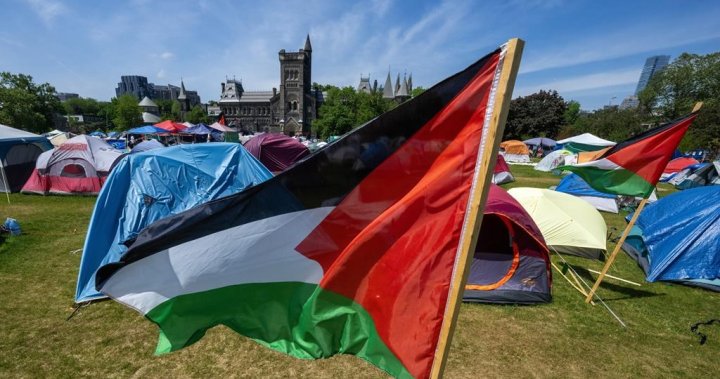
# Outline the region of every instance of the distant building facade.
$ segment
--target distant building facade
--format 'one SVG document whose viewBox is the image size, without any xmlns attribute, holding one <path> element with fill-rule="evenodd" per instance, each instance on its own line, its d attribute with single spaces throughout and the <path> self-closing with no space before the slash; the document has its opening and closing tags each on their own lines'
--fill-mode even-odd
<svg viewBox="0 0 720 379">
<path fill-rule="evenodd" d="M 75 93 L 71 93 L 60 92 L 56 93 L 56 96 L 61 102 L 64 101 L 75 98 L 80 98 L 79 94 Z"/>
<path fill-rule="evenodd" d="M 158 85 L 148 82 L 147 77 L 141 76 L 134 75 L 130 76 L 121 76 L 121 80 L 115 90 L 117 97 L 127 94 L 131 94 L 140 100 L 146 97 L 153 100 L 178 100 L 181 88 L 184 84 L 181 79 L 181 87 L 175 86 L 170 84 L 166 85 Z M 188 100 L 190 108 L 202 103 L 197 91 L 185 91 Z"/>
<path fill-rule="evenodd" d="M 384 86 L 382 88 L 383 98 L 396 101 L 396 102 L 400 103 L 410 98 L 412 94 L 412 74 L 408 76 L 403 75 L 402 81 L 398 72 L 394 86 L 393 86 L 390 72 L 388 72 Z"/>
<path fill-rule="evenodd" d="M 632 109 L 637 109 L 639 106 L 639 99 L 636 95 L 632 95 L 623 99 L 623 100 L 619 106 L 619 109 L 623 110 Z"/>
<path fill-rule="evenodd" d="M 283 49 L 279 51 L 280 71 L 280 80 L 279 91 L 276 87 L 269 91 L 245 91 L 242 82 L 234 79 L 227 79 L 221 86 L 221 97 L 218 104 L 225 117 L 226 123 L 237 127 L 244 131 L 254 132 L 266 130 L 280 132 L 290 135 L 308 134 L 313 120 L 316 118 L 320 95 L 319 91 L 312 89 L 311 73 L 312 69 L 312 48 L 308 34 L 303 48 L 296 52 L 287 52 Z"/>
<path fill-rule="evenodd" d="M 635 95 L 636 97 L 645 88 L 654 75 L 655 75 L 661 71 L 669 64 L 670 56 L 668 55 L 661 55 L 657 56 L 654 56 L 647 58 L 642 72 L 636 88 Z"/>
</svg>

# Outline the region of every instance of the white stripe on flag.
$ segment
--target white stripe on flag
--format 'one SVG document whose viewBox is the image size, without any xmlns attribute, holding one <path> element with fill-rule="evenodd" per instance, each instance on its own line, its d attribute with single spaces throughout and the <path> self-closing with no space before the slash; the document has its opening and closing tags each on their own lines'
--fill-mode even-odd
<svg viewBox="0 0 720 379">
<path fill-rule="evenodd" d="M 599 160 L 575 164 L 573 167 L 594 167 L 599 169 L 608 170 L 612 170 L 621 169 L 622 167 L 611 161 L 607 159 L 603 159 Z"/>
<path fill-rule="evenodd" d="M 251 283 L 293 282 L 318 283 L 323 275 L 322 267 L 316 262 L 295 251 L 295 247 L 332 211 L 333 207 L 321 207 L 272 217 L 228 229 L 196 239 L 157 253 L 121 268 L 104 285 L 101 292 L 145 314 L 163 302 L 180 295 L 200 292 L 233 285 Z"/>
</svg>

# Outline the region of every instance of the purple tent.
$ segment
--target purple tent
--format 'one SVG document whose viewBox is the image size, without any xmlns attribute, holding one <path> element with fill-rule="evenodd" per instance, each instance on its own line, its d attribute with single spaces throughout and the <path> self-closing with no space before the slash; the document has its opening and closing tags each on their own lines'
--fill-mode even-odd
<svg viewBox="0 0 720 379">
<path fill-rule="evenodd" d="M 290 166 L 310 154 L 309 149 L 297 140 L 283 134 L 273 133 L 265 133 L 254 137 L 245 143 L 244 147 L 273 173 L 283 171 Z"/>
</svg>

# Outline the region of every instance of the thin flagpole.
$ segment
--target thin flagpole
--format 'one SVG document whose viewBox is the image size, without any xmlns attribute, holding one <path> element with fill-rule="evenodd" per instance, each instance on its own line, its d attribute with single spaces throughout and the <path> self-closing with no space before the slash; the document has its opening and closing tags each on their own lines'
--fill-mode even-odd
<svg viewBox="0 0 720 379">
<path fill-rule="evenodd" d="M 469 199 L 470 203 L 463 228 L 463 232 L 450 285 L 446 308 L 431 371 L 430 377 L 435 379 L 442 378 L 447 360 L 453 334 L 456 324 L 462 297 L 467 278 L 472 257 L 476 245 L 483 213 L 480 208 L 485 202 L 489 192 L 490 182 L 500 141 L 502 137 L 507 116 L 512 93 L 520 62 L 524 41 L 516 38 L 508 41 L 498 81 L 496 96 L 496 104 L 493 108 L 488 128 L 483 133 L 476 169 L 475 180 L 472 187 Z"/>
<path fill-rule="evenodd" d="M 592 288 L 584 301 L 588 304 L 592 299 L 595 292 L 606 275 L 608 270 L 612 265 L 617 255 L 641 212 L 648 201 L 648 198 L 643 198 L 630 221 L 626 227 L 620 239 L 617 243 L 612 253 L 606 263 Z"/>
</svg>

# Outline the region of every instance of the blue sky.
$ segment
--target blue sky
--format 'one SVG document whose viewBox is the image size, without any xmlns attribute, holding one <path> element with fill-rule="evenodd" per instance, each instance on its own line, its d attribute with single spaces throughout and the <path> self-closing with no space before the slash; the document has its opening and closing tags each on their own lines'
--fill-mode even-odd
<svg viewBox="0 0 720 379">
<path fill-rule="evenodd" d="M 646 57 L 659 54 L 671 55 L 673 59 L 683 52 L 703 54 L 720 51 L 720 1 L 592 1 L 574 0 L 446 1 L 378 0 L 362 2 L 332 1 L 137 0 L 114 1 L 0 0 L 4 16 L 0 28 L 0 71 L 31 74 L 37 82 L 49 82 L 62 92 L 73 92 L 100 100 L 111 99 L 121 75 L 143 75 L 156 84 L 179 84 L 181 76 L 187 88 L 197 90 L 204 102 L 219 99 L 220 83 L 227 77 L 242 79 L 246 90 L 268 90 L 279 85 L 278 51 L 300 49 L 308 32 L 313 44 L 313 81 L 325 84 L 356 86 L 362 73 L 382 83 L 388 71 L 412 73 L 414 85 L 427 87 L 460 70 L 513 36 L 527 40 L 514 96 L 526 95 L 541 89 L 557 89 L 564 98 L 580 101 L 583 109 L 596 109 L 611 102 L 616 104 L 633 92 Z"/>
</svg>

